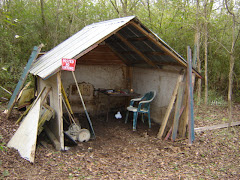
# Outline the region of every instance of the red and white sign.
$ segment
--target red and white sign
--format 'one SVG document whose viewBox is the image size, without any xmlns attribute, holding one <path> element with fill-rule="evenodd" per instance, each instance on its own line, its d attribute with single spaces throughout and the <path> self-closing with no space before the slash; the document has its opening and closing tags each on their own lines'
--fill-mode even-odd
<svg viewBox="0 0 240 180">
<path fill-rule="evenodd" d="M 74 59 L 70 59 L 62 58 L 62 70 L 71 71 L 75 71 L 76 60 Z"/>
</svg>

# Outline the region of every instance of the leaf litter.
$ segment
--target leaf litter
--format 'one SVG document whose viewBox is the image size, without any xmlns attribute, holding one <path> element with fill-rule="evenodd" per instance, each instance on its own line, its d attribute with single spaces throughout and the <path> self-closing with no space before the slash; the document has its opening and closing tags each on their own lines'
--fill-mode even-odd
<svg viewBox="0 0 240 180">
<path fill-rule="evenodd" d="M 240 127 L 238 126 L 233 127 L 228 130 L 227 128 L 196 133 L 196 139 L 192 145 L 188 145 L 188 140 L 186 139 L 173 142 L 161 140 L 156 138 L 160 126 L 154 122 L 151 130 L 148 129 L 148 125 L 138 121 L 137 131 L 133 133 L 131 122 L 125 124 L 123 119 L 118 119 L 110 118 L 109 122 L 105 122 L 105 116 L 93 117 L 93 124 L 96 135 L 96 139 L 85 143 L 81 143 L 67 151 L 56 151 L 44 134 L 40 136 L 38 140 L 35 161 L 34 165 L 21 158 L 16 150 L 8 148 L 4 146 L 10 139 L 18 127 L 15 123 L 20 113 L 14 110 L 13 116 L 7 121 L 2 111 L 0 115 L 1 129 L 0 134 L 1 136 L 0 143 L 3 148 L 0 152 L 0 175 L 1 179 L 238 179 L 240 170 L 240 155 L 239 151 L 240 143 L 239 139 Z M 227 108 L 216 106 L 200 107 L 195 114 L 195 127 L 209 126 L 224 123 L 226 123 L 227 115 Z M 236 122 L 240 120 L 240 105 L 235 105 L 233 109 L 233 118 Z"/>
</svg>

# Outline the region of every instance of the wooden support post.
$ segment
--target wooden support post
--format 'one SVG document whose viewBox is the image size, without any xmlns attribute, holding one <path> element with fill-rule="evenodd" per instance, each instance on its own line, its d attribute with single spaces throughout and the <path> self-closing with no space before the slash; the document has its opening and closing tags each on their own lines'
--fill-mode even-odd
<svg viewBox="0 0 240 180">
<path fill-rule="evenodd" d="M 126 69 L 126 89 L 130 90 L 128 91 L 131 92 L 133 79 L 132 80 L 133 76 L 133 67 L 131 67 L 127 66 Z M 131 97 L 126 97 L 125 100 L 125 108 L 127 108 L 127 106 L 128 106 L 131 99 Z"/>
<path fill-rule="evenodd" d="M 58 118 L 57 116 L 58 120 L 58 126 L 59 136 L 60 146 L 61 150 L 64 150 L 64 139 L 63 124 L 63 117 L 62 104 L 62 100 L 61 85 L 61 72 L 60 70 L 57 74 L 57 85 L 58 101 L 58 105 L 59 107 L 57 111 L 58 111 Z"/>
<path fill-rule="evenodd" d="M 126 75 L 126 79 L 127 87 L 125 87 L 129 90 L 132 89 L 132 75 L 133 67 L 131 67 L 127 66 L 126 69 L 127 67 L 126 71 L 127 71 Z"/>
<path fill-rule="evenodd" d="M 178 90 L 179 85 L 183 78 L 183 75 L 180 75 L 178 78 L 176 85 L 174 90 L 169 104 L 163 120 L 157 136 L 159 139 L 162 138 L 166 125 L 172 109 L 175 101 Z"/>
</svg>

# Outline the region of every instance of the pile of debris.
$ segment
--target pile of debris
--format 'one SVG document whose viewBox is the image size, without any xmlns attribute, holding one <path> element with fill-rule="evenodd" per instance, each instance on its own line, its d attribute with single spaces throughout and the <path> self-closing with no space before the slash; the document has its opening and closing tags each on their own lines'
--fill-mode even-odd
<svg viewBox="0 0 240 180">
<path fill-rule="evenodd" d="M 55 118 L 55 110 L 51 107 L 49 101 L 48 103 L 49 94 L 52 90 L 52 87 L 46 86 L 36 95 L 35 88 L 30 85 L 35 84 L 30 81 L 22 88 L 27 78 L 30 68 L 32 64 L 36 59 L 42 46 L 41 44 L 39 47 L 34 47 L 33 51 L 21 77 L 15 89 L 10 98 L 6 112 L 8 119 L 11 114 L 12 110 L 15 107 L 20 110 L 25 110 L 16 122 L 17 123 L 21 123 L 18 129 L 6 146 L 17 149 L 21 156 L 23 158 L 33 163 L 34 162 L 37 138 L 44 129 L 49 138 L 54 144 L 56 149 L 62 149 L 59 142 L 57 141 L 55 136 L 48 126 L 50 121 Z M 85 142 L 89 140 L 91 136 L 89 129 L 81 129 L 80 123 L 75 118 L 66 94 L 62 84 L 61 85 L 62 101 L 65 106 L 69 118 L 67 119 L 63 118 L 67 123 L 69 125 L 68 129 L 63 136 L 75 144 L 77 144 L 76 140 L 80 142 Z"/>
</svg>

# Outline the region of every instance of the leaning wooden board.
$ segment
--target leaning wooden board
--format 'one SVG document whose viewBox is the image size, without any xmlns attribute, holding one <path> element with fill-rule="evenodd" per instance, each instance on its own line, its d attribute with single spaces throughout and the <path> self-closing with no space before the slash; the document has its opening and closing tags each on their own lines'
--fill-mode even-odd
<svg viewBox="0 0 240 180">
<path fill-rule="evenodd" d="M 13 107 L 14 107 L 15 103 L 19 93 L 21 90 L 26 80 L 29 73 L 29 71 L 33 62 L 37 57 L 37 56 L 41 49 L 43 45 L 38 46 L 40 47 L 34 46 L 34 47 L 30 57 L 26 66 L 24 69 L 23 73 L 22 74 L 14 91 L 11 97 L 7 107 L 8 112 L 7 114 L 7 118 L 9 118 L 11 112 Z"/>
<path fill-rule="evenodd" d="M 176 85 L 174 90 L 169 104 L 163 120 L 157 136 L 159 139 L 162 138 L 166 125 L 173 107 L 177 94 L 179 85 L 183 78 L 183 75 L 179 75 Z"/>
</svg>

